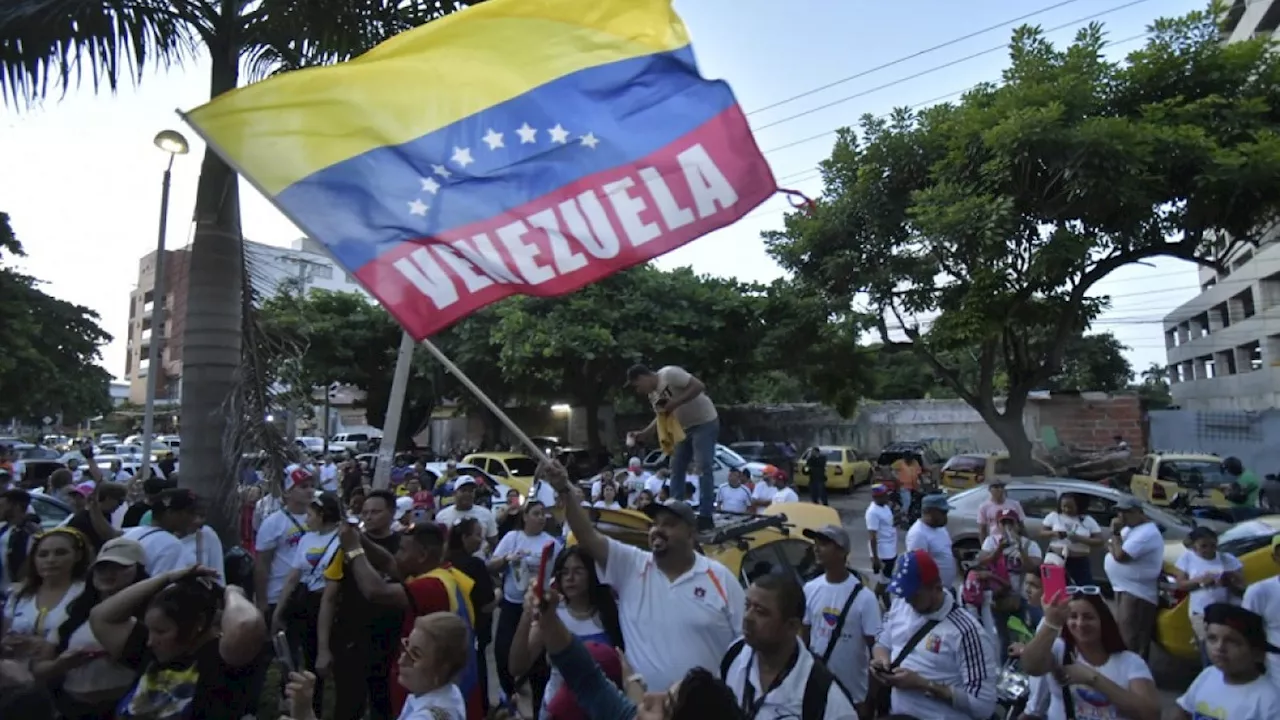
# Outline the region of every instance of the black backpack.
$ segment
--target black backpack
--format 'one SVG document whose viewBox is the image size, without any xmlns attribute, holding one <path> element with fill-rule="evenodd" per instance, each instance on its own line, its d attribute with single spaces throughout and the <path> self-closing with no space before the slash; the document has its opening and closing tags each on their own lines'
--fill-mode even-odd
<svg viewBox="0 0 1280 720">
<path fill-rule="evenodd" d="M 825 717 L 827 703 L 832 686 L 836 685 L 854 704 L 845 687 L 838 681 L 819 657 L 810 653 L 813 659 L 813 664 L 806 682 L 802 700 L 802 710 L 801 717 L 807 720 L 820 720 Z M 729 647 L 721 662 L 720 671 L 721 680 L 725 682 L 730 667 L 745 647 L 745 639 L 739 639 Z M 809 652 L 806 648 L 802 652 Z"/>
</svg>

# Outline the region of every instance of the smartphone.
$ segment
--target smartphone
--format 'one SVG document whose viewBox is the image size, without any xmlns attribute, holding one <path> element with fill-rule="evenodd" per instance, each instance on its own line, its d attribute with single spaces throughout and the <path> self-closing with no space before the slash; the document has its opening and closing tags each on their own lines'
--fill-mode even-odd
<svg viewBox="0 0 1280 720">
<path fill-rule="evenodd" d="M 280 663 L 285 671 L 286 677 L 290 674 L 298 671 L 293 659 L 285 631 L 279 631 L 273 637 L 273 646 L 277 661 Z"/>
<path fill-rule="evenodd" d="M 1067 576 L 1065 567 L 1058 565 L 1050 565 L 1046 564 L 1041 566 L 1040 570 L 1043 588 L 1042 602 L 1046 605 L 1055 601 L 1059 595 L 1065 596 L 1067 584 Z"/>
<path fill-rule="evenodd" d="M 545 587 L 547 583 L 547 570 L 555 550 L 555 543 L 547 543 L 542 550 L 537 578 L 537 596 L 540 601 L 545 599 Z"/>
</svg>

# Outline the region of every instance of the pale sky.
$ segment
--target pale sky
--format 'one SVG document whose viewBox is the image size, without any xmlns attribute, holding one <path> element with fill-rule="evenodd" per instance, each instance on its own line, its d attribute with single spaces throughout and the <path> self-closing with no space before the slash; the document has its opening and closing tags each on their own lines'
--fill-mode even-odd
<svg viewBox="0 0 1280 720">
<path fill-rule="evenodd" d="M 783 5 L 772 0 L 677 0 L 705 75 L 730 81 L 781 186 L 816 195 L 822 190 L 813 168 L 830 152 L 834 128 L 855 123 L 862 113 L 882 114 L 897 106 L 923 104 L 998 77 L 1008 58 L 1002 50 L 969 57 L 1007 43 L 1012 24 L 928 53 L 923 50 L 1045 8 L 1052 8 L 1025 21 L 1050 29 L 1051 40 L 1067 42 L 1085 17 L 1105 23 L 1110 38 L 1119 41 L 1141 34 L 1158 15 L 1175 15 L 1206 6 L 1199 0 L 905 0 L 889 3 L 864 0 L 813 0 Z M 82 87 L 31 110 L 0 109 L 0 210 L 8 212 L 29 256 L 20 267 L 47 282 L 47 293 L 95 309 L 115 340 L 103 349 L 103 365 L 118 378 L 124 370 L 129 291 L 136 283 L 139 258 L 155 248 L 163 154 L 152 145 L 153 135 L 164 128 L 180 129 L 191 141 L 193 151 L 175 164 L 167 244 L 170 248 L 188 244 L 202 146 L 172 111 L 191 109 L 208 99 L 208 64 L 202 57 L 182 67 L 147 72 L 137 87 L 125 86 L 114 96 Z M 1181 261 L 1165 260 L 1146 266 L 1131 266 L 1105 280 L 1098 292 L 1113 295 L 1113 307 L 1094 328 L 1113 331 L 1127 346 L 1135 372 L 1165 360 L 1160 318 L 1197 293 L 1195 268 Z M 760 232 L 780 227 L 786 202 L 778 196 L 734 225 L 703 238 L 658 260 L 661 267 L 692 266 L 698 272 L 769 282 L 783 273 L 766 254 Z M 302 234 L 252 189 L 241 183 L 245 237 L 283 247 Z M 776 107 L 753 111 L 860 73 L 865 75 Z M 1113 47 L 1120 54 L 1140 46 L 1139 38 Z M 872 68 L 919 53 L 884 70 Z"/>
</svg>

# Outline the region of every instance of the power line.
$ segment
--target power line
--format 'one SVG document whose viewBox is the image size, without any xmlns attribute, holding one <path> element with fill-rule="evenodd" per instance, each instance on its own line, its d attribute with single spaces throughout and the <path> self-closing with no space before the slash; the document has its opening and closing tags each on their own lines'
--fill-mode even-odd
<svg viewBox="0 0 1280 720">
<path fill-rule="evenodd" d="M 755 109 L 745 113 L 749 116 L 775 108 L 838 86 L 925 55 L 1008 26 L 1074 3 L 1079 0 L 1066 0 L 1041 9 L 970 33 L 931 47 L 923 49 L 882 64 L 839 79 L 792 96 Z"/>
</svg>

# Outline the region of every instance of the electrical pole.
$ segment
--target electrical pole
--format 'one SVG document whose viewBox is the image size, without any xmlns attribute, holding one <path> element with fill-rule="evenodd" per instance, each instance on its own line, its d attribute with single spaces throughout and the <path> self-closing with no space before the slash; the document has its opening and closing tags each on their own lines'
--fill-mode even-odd
<svg viewBox="0 0 1280 720">
<path fill-rule="evenodd" d="M 407 332 L 402 334 L 384 425 L 382 441 L 379 448 L 373 484 L 376 489 L 385 489 L 389 487 L 391 467 L 394 461 L 394 456 L 412 362 L 412 357 L 417 344 Z"/>
</svg>

